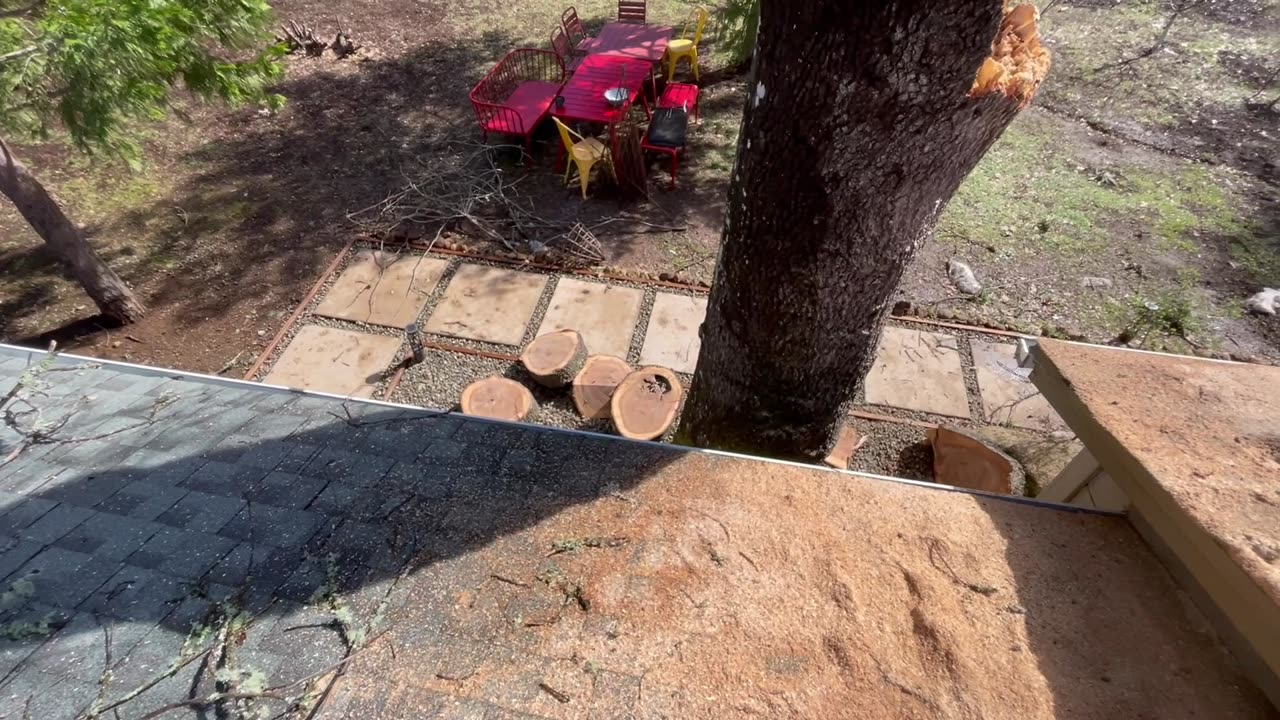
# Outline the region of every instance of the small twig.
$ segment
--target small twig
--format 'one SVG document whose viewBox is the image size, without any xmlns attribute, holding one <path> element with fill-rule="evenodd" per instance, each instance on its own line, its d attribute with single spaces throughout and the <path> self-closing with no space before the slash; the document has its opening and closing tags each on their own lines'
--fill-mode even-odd
<svg viewBox="0 0 1280 720">
<path fill-rule="evenodd" d="M 525 588 L 531 587 L 528 583 L 515 579 L 510 578 L 499 574 L 493 573 L 490 577 L 501 582 L 515 586 Z"/>
<path fill-rule="evenodd" d="M 540 690 L 541 689 L 560 703 L 565 704 L 569 703 L 571 700 L 571 696 L 565 692 L 555 689 L 544 681 L 539 683 Z"/>
<path fill-rule="evenodd" d="M 473 669 L 465 673 L 458 674 L 454 674 L 442 672 L 437 672 L 435 675 L 437 678 L 451 682 L 461 682 L 473 676 L 477 672 Z"/>
<path fill-rule="evenodd" d="M 751 565 L 754 570 L 759 571 L 759 567 L 753 559 L 743 551 L 738 551 L 738 554 Z"/>
</svg>

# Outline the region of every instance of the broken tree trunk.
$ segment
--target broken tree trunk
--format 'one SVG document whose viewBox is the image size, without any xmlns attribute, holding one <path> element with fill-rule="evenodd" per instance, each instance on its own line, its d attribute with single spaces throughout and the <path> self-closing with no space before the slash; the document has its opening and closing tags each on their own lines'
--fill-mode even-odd
<svg viewBox="0 0 1280 720">
<path fill-rule="evenodd" d="M 282 35 L 279 39 L 284 42 L 289 52 L 304 51 L 310 56 L 320 56 L 329 44 L 317 38 L 310 26 L 292 20 L 281 28 Z"/>
<path fill-rule="evenodd" d="M 472 383 L 465 388 L 462 394 L 460 404 L 463 414 L 496 419 L 514 421 L 522 421 L 529 417 L 535 408 L 535 401 L 529 390 L 519 383 L 504 377 L 493 375 Z"/>
<path fill-rule="evenodd" d="M 611 418 L 611 399 L 618 385 L 632 372 L 632 368 L 621 358 L 608 355 L 593 355 L 588 357 L 582 369 L 573 380 L 572 395 L 577 410 L 582 417 L 588 419 Z"/>
<path fill-rule="evenodd" d="M 880 331 L 907 263 L 931 234 L 939 216 L 959 185 L 1032 95 L 1048 68 L 1048 56 L 1039 43 L 1034 6 L 1020 6 L 1003 15 L 1003 3 L 990 0 L 870 1 L 814 0 L 800 3 L 762 2 L 758 41 L 723 228 L 721 250 L 701 336 L 701 350 L 680 433 L 681 440 L 694 445 L 817 462 L 827 456 L 847 415 L 846 411 L 872 363 Z M 822 68 L 821 72 L 796 72 L 796 68 Z"/>
<path fill-rule="evenodd" d="M 647 366 L 626 376 L 614 391 L 611 400 L 611 411 L 613 422 L 620 435 L 629 439 L 650 440 L 665 434 L 679 412 L 683 390 L 681 383 L 673 371 L 663 367 Z"/>
<path fill-rule="evenodd" d="M 360 48 L 346 32 L 339 30 L 330 46 L 330 48 L 339 59 L 344 58 L 356 52 Z"/>
<path fill-rule="evenodd" d="M 551 388 L 560 388 L 571 383 L 576 375 L 582 370 L 588 355 L 586 346 L 580 334 L 573 330 L 562 330 L 539 336 L 530 343 L 520 357 L 520 361 L 533 378 L 541 385 Z"/>
<path fill-rule="evenodd" d="M 104 315 L 126 324 L 138 321 L 145 315 L 145 308 L 126 284 L 96 253 L 79 227 L 68 218 L 60 204 L 12 153 L 8 145 L 0 139 L 0 192 L 10 199 L 23 217 L 53 252 L 65 265 Z"/>
</svg>

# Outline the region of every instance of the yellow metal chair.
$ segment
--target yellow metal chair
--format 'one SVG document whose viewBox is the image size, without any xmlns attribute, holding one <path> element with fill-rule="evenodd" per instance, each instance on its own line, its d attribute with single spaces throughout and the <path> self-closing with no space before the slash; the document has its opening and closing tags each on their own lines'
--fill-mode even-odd
<svg viewBox="0 0 1280 720">
<path fill-rule="evenodd" d="M 668 68 L 668 82 L 673 79 L 679 61 L 685 58 L 689 59 L 695 81 L 699 81 L 699 71 L 698 50 L 708 18 L 707 10 L 700 7 L 686 22 L 682 30 L 680 38 L 671 40 L 667 46 L 666 53 Z M 693 37 L 689 36 L 691 23 L 695 26 Z"/>
<path fill-rule="evenodd" d="M 565 149 L 572 163 L 566 161 L 564 180 L 565 184 L 569 182 L 571 170 L 576 166 L 580 179 L 582 198 L 586 200 L 591 169 L 598 162 L 603 162 L 606 170 L 613 176 L 612 160 L 607 145 L 595 138 L 586 138 L 572 130 L 557 118 L 553 117 Z"/>
</svg>

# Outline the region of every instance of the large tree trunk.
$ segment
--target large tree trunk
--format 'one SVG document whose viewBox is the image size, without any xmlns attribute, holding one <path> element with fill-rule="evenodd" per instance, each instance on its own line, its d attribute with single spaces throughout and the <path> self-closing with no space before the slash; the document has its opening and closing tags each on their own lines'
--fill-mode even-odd
<svg viewBox="0 0 1280 720">
<path fill-rule="evenodd" d="M 81 230 L 67 217 L 59 203 L 14 155 L 6 144 L 0 139 L 0 191 L 11 200 L 26 220 L 60 259 L 67 265 L 75 279 L 80 283 L 102 313 L 123 323 L 135 322 L 143 317 L 145 309 L 125 283 L 97 254 L 88 243 Z"/>
<path fill-rule="evenodd" d="M 692 444 L 819 462 L 833 445 L 852 398 L 873 361 L 880 330 L 905 267 L 926 238 L 953 192 L 1033 93 L 1049 62 L 1035 32 L 1035 8 L 1021 8 L 1014 28 L 998 0 L 877 0 L 852 4 L 844 0 L 763 0 L 760 29 L 715 279 L 702 332 L 702 346 L 679 437 Z M 999 31 L 1003 48 L 992 47 Z"/>
</svg>

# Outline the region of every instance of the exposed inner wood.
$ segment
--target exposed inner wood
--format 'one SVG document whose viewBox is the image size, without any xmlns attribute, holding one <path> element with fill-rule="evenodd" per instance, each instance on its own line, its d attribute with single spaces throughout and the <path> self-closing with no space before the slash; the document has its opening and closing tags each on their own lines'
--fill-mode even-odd
<svg viewBox="0 0 1280 720">
<path fill-rule="evenodd" d="M 520 356 L 521 362 L 529 373 L 542 385 L 554 388 L 562 387 L 572 381 L 573 377 L 580 371 L 587 357 L 587 348 L 580 334 L 573 330 L 567 329 L 542 335 L 533 340 Z"/>
<path fill-rule="evenodd" d="M 627 438 L 647 440 L 659 437 L 669 428 L 678 413 L 683 393 L 682 385 L 674 372 L 666 368 L 655 366 L 647 366 L 628 375 L 617 387 L 611 400 L 611 412 L 615 426 L 620 434 Z"/>
<path fill-rule="evenodd" d="M 585 418 L 592 419 L 607 418 L 611 416 L 611 406 L 610 402 L 615 390 L 625 377 L 632 372 L 632 367 L 619 357 L 605 355 L 592 355 L 586 361 L 582 369 L 573 381 L 572 393 L 575 405 L 580 415 Z"/>
<path fill-rule="evenodd" d="M 1021 106 L 1028 105 L 1049 70 L 1051 62 L 1048 50 L 1041 45 L 1038 27 L 1039 11 L 1032 3 L 1011 6 L 1005 15 L 998 34 L 993 43 L 991 56 L 985 59 L 977 74 L 970 94 L 975 97 L 998 92 L 1018 101 Z"/>
<path fill-rule="evenodd" d="M 518 421 L 525 419 L 534 407 L 534 399 L 529 390 L 516 381 L 499 376 L 494 375 L 474 382 L 467 386 L 462 393 L 460 405 L 464 414 L 505 420 Z"/>
</svg>

